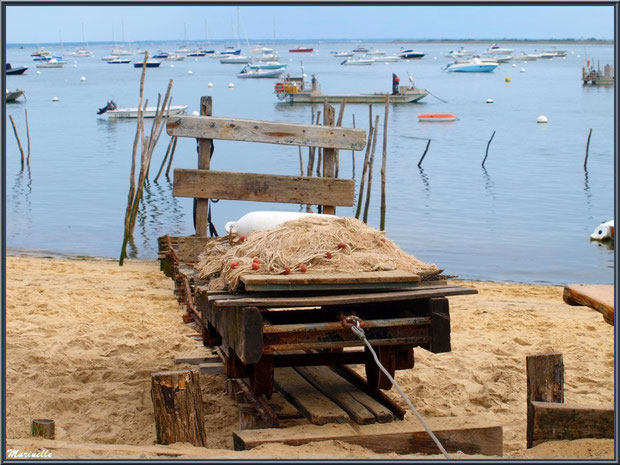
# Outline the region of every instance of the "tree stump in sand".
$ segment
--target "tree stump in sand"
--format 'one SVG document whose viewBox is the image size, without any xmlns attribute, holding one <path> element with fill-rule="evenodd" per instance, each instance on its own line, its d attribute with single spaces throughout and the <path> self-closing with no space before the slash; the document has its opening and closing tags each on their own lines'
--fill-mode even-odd
<svg viewBox="0 0 620 465">
<path fill-rule="evenodd" d="M 187 442 L 197 446 L 206 446 L 206 439 L 202 411 L 202 401 L 198 374 L 190 370 L 181 370 L 179 371 L 168 371 L 152 373 L 151 397 L 153 402 L 157 440 L 157 444 L 170 444 L 176 442 Z"/>
<path fill-rule="evenodd" d="M 50 419 L 32 419 L 31 422 L 31 434 L 34 436 L 41 436 L 48 439 L 55 439 L 55 421 Z"/>
</svg>

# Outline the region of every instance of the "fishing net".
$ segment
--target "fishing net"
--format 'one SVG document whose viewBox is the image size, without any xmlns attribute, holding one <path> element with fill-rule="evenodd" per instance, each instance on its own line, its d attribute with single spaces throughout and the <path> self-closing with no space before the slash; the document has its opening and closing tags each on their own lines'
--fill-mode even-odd
<svg viewBox="0 0 620 465">
<path fill-rule="evenodd" d="M 236 238 L 233 242 L 227 238 L 209 242 L 200 256 L 196 267 L 200 272 L 201 279 L 209 280 L 209 289 L 227 289 L 233 291 L 239 289 L 241 276 L 249 273 L 264 274 L 281 274 L 311 272 L 339 272 L 348 273 L 372 271 L 400 270 L 417 274 L 424 280 L 436 278 L 442 271 L 435 264 L 427 264 L 404 252 L 393 242 L 385 237 L 385 233 L 370 227 L 356 219 L 322 215 L 288 221 L 273 229 L 257 231 L 246 237 Z"/>
</svg>

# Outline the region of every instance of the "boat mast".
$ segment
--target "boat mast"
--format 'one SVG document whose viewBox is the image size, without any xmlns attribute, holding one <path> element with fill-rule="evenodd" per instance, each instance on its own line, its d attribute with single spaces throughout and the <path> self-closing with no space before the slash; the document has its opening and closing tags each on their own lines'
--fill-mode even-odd
<svg viewBox="0 0 620 465">
<path fill-rule="evenodd" d="M 237 19 L 238 27 L 239 29 L 243 29 L 243 33 L 246 41 L 246 43 L 248 50 L 248 54 L 250 54 L 250 47 L 248 39 L 247 34 L 244 27 L 241 22 L 240 15 L 240 9 L 241 8 L 237 7 Z M 242 31 L 239 31 L 239 35 L 240 33 Z"/>
</svg>

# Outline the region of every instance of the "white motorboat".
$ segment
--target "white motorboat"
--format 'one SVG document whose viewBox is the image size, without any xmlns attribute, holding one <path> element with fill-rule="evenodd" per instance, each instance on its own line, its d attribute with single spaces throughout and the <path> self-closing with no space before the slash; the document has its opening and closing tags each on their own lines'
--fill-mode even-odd
<svg viewBox="0 0 620 465">
<path fill-rule="evenodd" d="M 121 47 L 115 47 L 110 53 L 110 55 L 117 56 L 133 56 L 133 52 L 132 52 Z"/>
<path fill-rule="evenodd" d="M 225 57 L 220 59 L 220 63 L 225 64 L 246 64 L 251 63 L 252 59 L 243 55 L 229 55 Z"/>
<path fill-rule="evenodd" d="M 287 64 L 282 64 L 276 61 L 272 61 L 274 62 L 259 62 L 255 64 L 251 64 L 249 65 L 250 69 L 282 69 L 287 67 Z"/>
<path fill-rule="evenodd" d="M 138 118 L 138 108 L 118 108 L 114 102 L 110 101 L 106 106 L 98 110 L 97 114 L 100 115 L 104 113 L 108 113 L 108 118 L 112 119 L 127 118 Z M 184 114 L 189 106 L 187 105 L 174 105 L 169 107 L 168 115 L 173 115 Z M 144 108 L 143 117 L 146 118 L 154 118 L 156 114 L 157 110 L 156 106 Z"/>
<path fill-rule="evenodd" d="M 386 55 L 384 56 L 380 56 L 374 57 L 374 61 L 377 62 L 397 62 L 401 59 L 397 56 L 390 55 Z"/>
<path fill-rule="evenodd" d="M 490 54 L 501 55 L 507 55 L 512 54 L 513 50 L 512 49 L 504 48 L 499 47 L 497 44 L 492 44 L 484 53 Z"/>
<path fill-rule="evenodd" d="M 15 91 L 10 91 L 7 89 L 5 89 L 6 93 L 6 102 L 15 102 L 20 96 L 24 95 L 24 91 L 20 89 L 16 89 Z"/>
<path fill-rule="evenodd" d="M 552 58 L 555 57 L 563 57 L 567 56 L 567 52 L 565 51 L 557 50 L 553 49 L 555 50 L 543 50 L 542 53 L 546 55 L 550 55 Z"/>
<path fill-rule="evenodd" d="M 445 57 L 450 58 L 472 57 L 475 53 L 474 51 L 469 51 L 464 48 L 465 47 L 460 47 L 458 50 L 454 51 L 452 50 L 445 54 Z"/>
<path fill-rule="evenodd" d="M 273 48 L 266 47 L 259 44 L 252 48 L 251 51 L 252 54 L 271 54 L 275 53 Z"/>
<path fill-rule="evenodd" d="M 38 68 L 59 68 L 63 67 L 66 63 L 66 61 L 60 61 L 55 58 L 51 58 L 51 59 L 46 61 L 42 61 L 36 64 L 37 69 Z"/>
<path fill-rule="evenodd" d="M 248 66 L 243 68 L 241 72 L 237 74 L 237 78 L 275 78 L 280 76 L 285 70 L 284 68 L 272 69 L 252 69 Z"/>
<path fill-rule="evenodd" d="M 341 65 L 370 65 L 374 64 L 375 60 L 373 59 L 368 58 L 364 58 L 352 59 L 348 58 L 342 62 Z"/>
<path fill-rule="evenodd" d="M 513 61 L 534 61 L 541 56 L 538 54 L 527 54 L 522 52 L 521 54 L 517 56 L 513 56 Z"/>
<path fill-rule="evenodd" d="M 124 58 L 117 56 L 110 60 L 107 60 L 107 63 L 110 64 L 126 64 L 131 62 L 131 58 Z"/>
<path fill-rule="evenodd" d="M 421 58 L 425 56 L 425 53 L 416 51 L 409 49 L 410 50 L 405 50 L 400 52 L 398 56 L 403 59 L 417 59 Z"/>
<path fill-rule="evenodd" d="M 334 52 L 333 55 L 335 57 L 350 57 L 354 55 L 354 53 L 352 52 Z"/>
<path fill-rule="evenodd" d="M 484 54 L 480 56 L 481 61 L 487 63 L 506 63 L 510 61 L 513 57 L 510 55 L 502 55 Z"/>
<path fill-rule="evenodd" d="M 184 60 L 185 56 L 181 55 L 169 55 L 164 59 L 167 61 L 180 61 Z"/>
<path fill-rule="evenodd" d="M 498 63 L 488 62 L 483 62 L 479 57 L 475 57 L 470 60 L 461 61 L 450 64 L 444 69 L 449 72 L 491 72 L 495 70 L 499 65 Z"/>
<path fill-rule="evenodd" d="M 381 56 L 385 55 L 385 52 L 381 51 L 377 49 L 374 49 L 367 52 L 367 55 L 374 56 Z"/>
</svg>

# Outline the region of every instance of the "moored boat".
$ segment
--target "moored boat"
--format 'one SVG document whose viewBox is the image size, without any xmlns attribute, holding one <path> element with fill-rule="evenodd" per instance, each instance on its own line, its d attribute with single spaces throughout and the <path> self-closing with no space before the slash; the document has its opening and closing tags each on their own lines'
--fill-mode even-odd
<svg viewBox="0 0 620 465">
<path fill-rule="evenodd" d="M 5 68 L 5 74 L 8 75 L 20 75 L 24 73 L 28 68 L 28 66 L 24 66 L 13 68 L 10 63 L 6 63 Z"/>
<path fill-rule="evenodd" d="M 333 56 L 336 57 L 352 57 L 354 54 L 354 52 L 333 52 Z"/>
<path fill-rule="evenodd" d="M 375 60 L 374 59 L 366 58 L 367 59 L 362 58 L 354 59 L 348 58 L 341 63 L 341 65 L 370 65 L 374 64 Z"/>
<path fill-rule="evenodd" d="M 271 61 L 273 62 L 262 62 L 255 64 L 251 64 L 249 65 L 250 69 L 279 69 L 286 68 L 288 64 L 280 64 L 280 63 L 276 61 Z"/>
<path fill-rule="evenodd" d="M 523 52 L 521 54 L 517 56 L 513 56 L 512 60 L 515 61 L 535 61 L 536 59 L 540 57 L 540 55 L 538 54 L 527 54 Z"/>
<path fill-rule="evenodd" d="M 418 114 L 418 120 L 422 122 L 443 122 L 454 121 L 458 118 L 453 114 Z"/>
<path fill-rule="evenodd" d="M 400 61 L 400 57 L 391 55 L 386 55 L 384 56 L 378 56 L 374 57 L 374 61 L 377 62 L 396 62 Z"/>
<path fill-rule="evenodd" d="M 97 111 L 98 116 L 104 113 L 107 113 L 108 117 L 112 119 L 121 118 L 138 118 L 138 108 L 119 108 L 113 101 L 109 101 L 105 106 Z M 189 106 L 185 105 L 170 105 L 168 114 L 173 115 L 184 114 Z M 155 105 L 151 107 L 146 107 L 143 112 L 143 118 L 154 118 L 158 109 Z"/>
<path fill-rule="evenodd" d="M 314 49 L 309 47 L 296 46 L 298 47 L 291 49 L 289 49 L 290 54 L 291 53 L 309 53 L 313 52 Z"/>
<path fill-rule="evenodd" d="M 410 50 L 405 50 L 399 53 L 398 56 L 403 59 L 417 59 L 421 58 L 425 56 L 425 53 L 421 52 L 419 52 L 409 49 Z"/>
<path fill-rule="evenodd" d="M 278 77 L 284 72 L 284 68 L 272 69 L 251 69 L 248 65 L 242 69 L 242 71 L 236 75 L 239 78 L 273 78 Z"/>
<path fill-rule="evenodd" d="M 16 89 L 15 91 L 10 91 L 6 89 L 5 88 L 6 102 L 15 102 L 20 96 L 24 95 L 24 91 L 20 89 Z"/>
<path fill-rule="evenodd" d="M 167 61 L 183 61 L 185 57 L 186 56 L 180 55 L 169 55 L 164 58 Z M 154 58 L 156 58 L 155 56 Z"/>
<path fill-rule="evenodd" d="M 131 59 L 129 58 L 123 58 L 119 56 L 118 56 L 106 61 L 109 64 L 126 64 L 131 62 Z"/>
<path fill-rule="evenodd" d="M 170 55 L 169 53 L 161 50 L 158 50 L 154 55 L 153 53 L 153 58 L 160 58 L 167 59 Z"/>
<path fill-rule="evenodd" d="M 154 60 L 150 59 L 149 58 L 146 62 L 146 67 L 149 68 L 153 68 L 158 67 L 161 65 L 161 61 Z M 142 68 L 144 63 L 145 62 L 141 61 L 139 62 L 134 62 L 133 65 L 136 68 Z"/>
<path fill-rule="evenodd" d="M 500 65 L 495 62 L 482 62 L 480 58 L 475 57 L 470 60 L 463 61 L 459 62 L 455 62 L 448 65 L 445 69 L 449 72 L 492 72 Z"/>
<path fill-rule="evenodd" d="M 63 67 L 66 63 L 66 61 L 60 61 L 55 58 L 46 61 L 44 61 L 37 63 L 36 67 L 39 68 L 59 68 Z"/>
<path fill-rule="evenodd" d="M 225 64 L 246 64 L 251 63 L 252 59 L 243 55 L 230 55 L 220 59 L 220 63 Z"/>
</svg>

